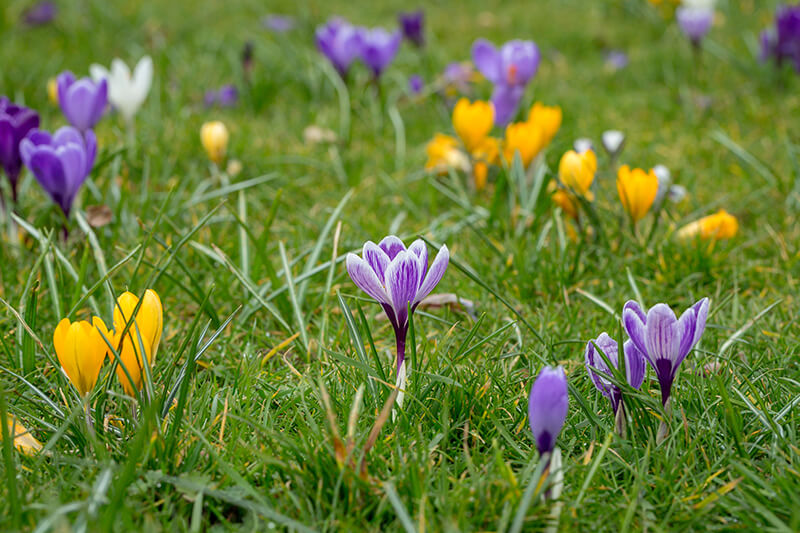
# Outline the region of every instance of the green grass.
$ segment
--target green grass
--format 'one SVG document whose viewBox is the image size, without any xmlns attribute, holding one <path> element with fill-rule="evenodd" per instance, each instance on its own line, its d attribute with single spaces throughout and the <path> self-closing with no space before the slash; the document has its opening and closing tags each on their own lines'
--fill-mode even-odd
<svg viewBox="0 0 800 533">
<path fill-rule="evenodd" d="M 27 230 L 3 224 L 0 258 L 0 409 L 14 413 L 45 445 L 45 452 L 29 458 L 6 448 L 0 474 L 0 530 L 161 531 L 251 530 L 336 531 L 534 531 L 544 528 L 554 504 L 530 489 L 542 472 L 527 423 L 527 393 L 542 363 L 563 363 L 571 386 L 570 411 L 559 441 L 565 470 L 559 531 L 644 530 L 797 531 L 800 527 L 800 389 L 798 301 L 800 274 L 800 128 L 798 75 L 757 63 L 757 35 L 770 22 L 776 2 L 719 1 L 717 21 L 698 59 L 672 22 L 665 22 L 643 1 L 440 2 L 426 9 L 429 45 L 422 56 L 406 45 L 384 78 L 381 99 L 357 66 L 343 103 L 312 44 L 313 28 L 334 13 L 366 25 L 392 25 L 404 2 L 185 2 L 61 2 L 55 26 L 28 30 L 15 22 L 27 2 L 12 0 L 0 10 L 0 91 L 41 111 L 43 127 L 53 130 L 65 121 L 46 96 L 45 81 L 65 68 L 84 75 L 90 63 L 152 54 L 156 68 L 153 90 L 136 119 L 136 145 L 130 145 L 118 116 L 107 117 L 98 125 L 99 162 L 80 199 L 81 207 L 104 204 L 114 213 L 112 222 L 88 235 L 73 216 L 69 240 L 60 240 L 60 217 L 30 175 L 22 181 L 19 210 Z M 607 239 L 560 240 L 561 221 L 543 194 L 527 220 L 517 220 L 504 176 L 482 194 L 463 192 L 464 176 L 434 178 L 423 174 L 424 144 L 438 131 L 451 132 L 448 107 L 436 95 L 414 101 L 404 96 L 407 75 L 420 72 L 428 80 L 448 62 L 468 58 L 470 44 L 481 35 L 499 43 L 515 37 L 535 39 L 543 53 L 542 66 L 525 98 L 562 106 L 565 122 L 544 157 L 551 170 L 576 137 L 598 138 L 605 129 L 622 129 L 628 136 L 621 162 L 645 168 L 663 162 L 689 191 L 688 201 L 666 209 L 650 243 L 632 238 L 622 222 L 610 161 L 602 155 L 596 180 L 597 214 Z M 680 311 L 704 295 L 712 299 L 708 329 L 677 377 L 670 436 L 656 446 L 660 410 L 653 371 L 631 403 L 627 439 L 614 436 L 609 403 L 594 389 L 583 367 L 583 347 L 602 331 L 621 336 L 615 312 L 637 294 L 648 305 L 664 301 Z M 369 439 L 394 384 L 393 335 L 379 308 L 352 284 L 341 261 L 345 253 L 391 232 L 449 245 L 453 260 L 438 290 L 474 301 L 477 321 L 457 306 L 420 310 L 415 314 L 413 371 L 403 408 Z M 57 365 L 51 337 L 59 318 L 111 317 L 114 294 L 156 288 L 164 303 L 164 337 L 152 372 L 154 399 L 134 410 L 106 365 L 92 399 L 95 435 L 88 431 L 82 408 Z M 230 156 L 243 162 L 243 171 L 226 185 L 211 171 L 199 142 L 199 127 L 210 119 L 222 119 L 231 131 Z M 721 206 L 740 217 L 740 235 L 715 245 L 676 242 L 672 230 Z M 256 45 L 252 87 L 232 110 L 205 110 L 201 101 L 206 88 L 242 82 L 238 54 L 248 39 Z M 294 13 L 300 25 L 284 38 L 262 31 L 259 18 L 268 12 Z M 312 123 L 338 132 L 336 144 L 305 145 L 302 131 Z M 628 51 L 631 65 L 615 73 L 603 66 L 606 47 Z M 488 97 L 490 87 L 480 83 L 476 95 Z M 104 429 L 107 414 L 122 420 Z"/>
</svg>

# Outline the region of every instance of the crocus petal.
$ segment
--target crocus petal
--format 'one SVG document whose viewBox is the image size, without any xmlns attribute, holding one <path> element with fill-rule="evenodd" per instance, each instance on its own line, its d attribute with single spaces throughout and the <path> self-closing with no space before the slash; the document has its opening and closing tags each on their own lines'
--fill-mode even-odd
<svg viewBox="0 0 800 533">
<path fill-rule="evenodd" d="M 395 257 L 387 269 L 385 277 L 385 286 L 398 320 L 398 324 L 401 328 L 407 323 L 408 315 L 408 305 L 414 303 L 419 288 L 420 268 L 420 263 L 417 256 L 406 251 L 401 251 Z"/>
<path fill-rule="evenodd" d="M 643 383 L 646 371 L 646 360 L 644 355 L 629 338 L 624 344 L 623 348 L 625 357 L 626 373 L 627 380 L 630 386 L 638 390 Z"/>
<path fill-rule="evenodd" d="M 526 87 L 517 85 L 496 85 L 492 94 L 491 101 L 494 107 L 494 124 L 500 126 L 505 126 L 514 117 Z"/>
<path fill-rule="evenodd" d="M 399 252 L 407 250 L 405 246 L 401 239 L 394 235 L 390 235 L 382 239 L 378 246 L 389 256 L 390 261 L 394 259 Z"/>
<path fill-rule="evenodd" d="M 364 245 L 362 251 L 362 258 L 366 261 L 376 274 L 379 280 L 383 280 L 385 277 L 385 272 L 389 265 L 390 261 L 389 256 L 377 245 L 371 241 L 367 241 Z"/>
<path fill-rule="evenodd" d="M 646 332 L 645 325 L 646 317 L 644 313 L 637 302 L 631 300 L 624 305 L 622 319 L 626 331 L 632 341 L 638 350 L 647 356 L 651 363 L 653 362 L 648 355 L 646 344 Z"/>
<path fill-rule="evenodd" d="M 449 264 L 449 250 L 445 244 L 440 249 L 430 267 L 414 299 L 414 303 L 417 304 L 427 297 L 441 280 Z"/>
<path fill-rule="evenodd" d="M 693 307 L 696 314 L 696 322 L 693 341 L 692 342 L 692 346 L 696 345 L 705 330 L 706 322 L 709 310 L 709 300 L 707 297 L 698 301 Z"/>
<path fill-rule="evenodd" d="M 674 312 L 666 304 L 660 303 L 652 307 L 647 314 L 645 326 L 645 341 L 646 351 L 653 360 L 666 359 L 675 362 L 679 357 L 681 346 L 681 337 Z"/>
<path fill-rule="evenodd" d="M 694 346 L 695 330 L 697 323 L 697 316 L 694 308 L 688 308 L 681 316 L 674 327 L 674 334 L 676 339 L 680 339 L 680 347 L 677 356 L 674 360 L 674 370 L 678 367 Z"/>
<path fill-rule="evenodd" d="M 476 67 L 486 78 L 494 83 L 502 83 L 501 62 L 499 54 L 495 46 L 485 39 L 477 39 L 473 45 L 472 50 L 472 58 Z"/>
<path fill-rule="evenodd" d="M 408 251 L 412 253 L 418 257 L 421 265 L 420 276 L 420 286 L 422 281 L 425 276 L 428 266 L 428 251 L 427 246 L 422 239 L 417 239 L 408 247 Z"/>
<path fill-rule="evenodd" d="M 536 378 L 530 392 L 528 409 L 529 423 L 540 454 L 551 452 L 555 446 L 556 439 L 562 428 L 566 418 L 568 407 L 567 383 L 563 368 L 544 367 Z"/>
<path fill-rule="evenodd" d="M 353 281 L 357 286 L 376 300 L 381 303 L 390 303 L 387 293 L 372 267 L 363 259 L 355 254 L 349 253 L 346 258 L 346 266 L 348 273 Z"/>
</svg>

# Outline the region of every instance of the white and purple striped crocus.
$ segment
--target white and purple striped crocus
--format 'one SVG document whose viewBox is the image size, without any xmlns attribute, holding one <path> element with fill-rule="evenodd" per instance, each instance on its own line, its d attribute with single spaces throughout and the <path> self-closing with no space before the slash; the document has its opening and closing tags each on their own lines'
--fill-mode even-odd
<svg viewBox="0 0 800 533">
<path fill-rule="evenodd" d="M 594 385 L 611 402 L 614 413 L 618 411 L 622 398 L 621 390 L 606 377 L 614 374 L 598 352 L 599 348 L 614 368 L 618 368 L 618 343 L 604 331 L 595 339 L 588 342 L 585 351 L 585 363 L 587 370 Z M 644 356 L 629 339 L 623 345 L 625 364 L 625 377 L 630 386 L 638 390 L 642 385 L 645 375 L 647 362 Z"/>
<path fill-rule="evenodd" d="M 316 47 L 327 58 L 342 77 L 346 77 L 350 65 L 361 55 L 364 37 L 364 29 L 352 25 L 342 18 L 333 17 L 326 24 L 317 28 L 315 34 Z"/>
<path fill-rule="evenodd" d="M 66 70 L 57 77 L 57 86 L 58 102 L 63 113 L 71 125 L 82 132 L 92 129 L 102 117 L 106 109 L 108 101 L 108 83 L 106 79 L 102 79 L 96 82 L 87 77 L 76 79 L 73 73 Z"/>
<path fill-rule="evenodd" d="M 690 41 L 695 48 L 699 48 L 702 40 L 711 28 L 714 16 L 713 1 L 707 0 L 697 0 L 687 1 L 685 0 L 681 6 L 676 9 L 675 14 L 676 19 L 681 30 Z"/>
<path fill-rule="evenodd" d="M 499 49 L 485 39 L 478 39 L 472 46 L 472 57 L 476 67 L 486 78 L 494 84 L 494 91 L 491 99 L 495 109 L 495 123 L 502 126 L 509 122 L 513 117 L 527 84 L 535 75 L 538 69 L 540 58 L 539 50 L 535 43 L 531 41 L 513 40 L 506 43 Z"/>
<path fill-rule="evenodd" d="M 670 397 L 671 388 L 679 366 L 700 339 L 705 329 L 709 306 L 709 298 L 703 298 L 688 309 L 678 319 L 667 304 L 659 303 L 652 307 L 645 313 L 637 302 L 629 301 L 624 306 L 622 320 L 626 330 L 636 348 L 641 351 L 655 372 L 661 389 L 662 405 L 666 405 Z"/>
<path fill-rule="evenodd" d="M 363 31 L 363 39 L 361 49 L 361 58 L 365 65 L 369 68 L 372 73 L 374 78 L 379 78 L 382 73 L 393 61 L 398 51 L 402 36 L 399 31 L 390 32 L 383 28 L 378 27 Z"/>
<path fill-rule="evenodd" d="M 346 268 L 353 282 L 361 289 L 381 304 L 395 331 L 397 352 L 396 360 L 398 373 L 405 359 L 405 345 L 409 322 L 409 311 L 413 313 L 421 301 L 430 294 L 442 278 L 449 263 L 449 251 L 446 245 L 442 246 L 428 269 L 428 250 L 426 244 L 420 239 L 416 240 L 407 248 L 399 237 L 391 235 L 386 237 L 377 245 L 370 240 L 363 245 L 362 257 L 348 252 L 346 259 Z"/>
<path fill-rule="evenodd" d="M 563 427 L 568 410 L 568 394 L 566 377 L 563 367 L 559 366 L 554 368 L 547 366 L 540 371 L 534 382 L 530 392 L 528 410 L 529 424 L 535 440 L 538 451 L 542 455 L 551 453 L 555 447 L 556 440 Z"/>
<path fill-rule="evenodd" d="M 35 111 L 24 106 L 13 104 L 4 96 L 0 96 L 0 166 L 4 171 L 11 185 L 13 204 L 17 202 L 17 184 L 22 165 L 19 146 L 23 138 L 33 129 L 39 127 L 39 116 Z"/>
<path fill-rule="evenodd" d="M 77 194 L 93 167 L 97 151 L 96 137 L 91 129 L 83 133 L 72 127 L 67 126 L 59 129 L 52 135 L 46 131 L 34 129 L 20 142 L 20 152 L 23 161 L 46 192 L 61 209 L 65 216 L 69 218 L 72 205 Z"/>
</svg>

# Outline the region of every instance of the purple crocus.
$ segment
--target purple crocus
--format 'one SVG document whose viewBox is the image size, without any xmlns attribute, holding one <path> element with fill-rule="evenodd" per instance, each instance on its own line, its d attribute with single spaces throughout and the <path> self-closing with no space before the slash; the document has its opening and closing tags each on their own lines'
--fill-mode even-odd
<svg viewBox="0 0 800 533">
<path fill-rule="evenodd" d="M 398 51 L 402 36 L 399 31 L 391 32 L 379 27 L 363 31 L 363 42 L 361 50 L 361 58 L 365 64 L 372 72 L 374 77 L 378 78 L 388 65 L 392 62 Z"/>
<path fill-rule="evenodd" d="M 540 53 L 535 43 L 531 41 L 514 40 L 506 43 L 498 50 L 493 44 L 484 39 L 478 39 L 472 46 L 472 58 L 477 68 L 495 87 L 492 97 L 492 101 L 495 106 L 495 123 L 502 126 L 512 119 L 527 84 L 537 72 L 540 60 Z"/>
<path fill-rule="evenodd" d="M 611 401 L 614 414 L 618 410 L 622 397 L 620 388 L 605 377 L 614 375 L 603 358 L 598 352 L 598 348 L 603 353 L 614 368 L 618 368 L 618 343 L 604 331 L 598 338 L 588 342 L 585 351 L 585 365 L 595 387 L 607 398 Z M 638 390 L 641 386 L 645 377 L 646 363 L 644 356 L 629 339 L 623 345 L 626 372 L 625 377 L 630 386 Z"/>
<path fill-rule="evenodd" d="M 22 165 L 22 160 L 20 154 L 20 143 L 30 130 L 39 127 L 39 116 L 35 111 L 24 106 L 13 104 L 4 96 L 0 96 L 0 164 L 9 180 L 12 192 L 12 200 L 16 204 L 17 194 L 17 184 Z"/>
<path fill-rule="evenodd" d="M 424 86 L 424 82 L 422 78 L 418 75 L 413 75 L 409 77 L 409 88 L 412 94 L 416 95 L 420 93 Z"/>
<path fill-rule="evenodd" d="M 238 97 L 238 90 L 235 85 L 229 84 L 222 87 L 218 90 L 210 90 L 205 92 L 204 99 L 205 107 L 210 107 L 217 104 L 221 107 L 232 107 L 237 103 Z"/>
<path fill-rule="evenodd" d="M 38 2 L 23 12 L 23 19 L 25 23 L 30 26 L 39 26 L 49 24 L 54 19 L 57 14 L 57 7 L 54 2 L 45 0 Z"/>
<path fill-rule="evenodd" d="M 669 399 L 672 385 L 680 364 L 701 338 L 705 328 L 709 305 L 709 298 L 703 298 L 688 309 L 678 319 L 667 304 L 660 303 L 650 308 L 646 314 L 636 302 L 628 301 L 624 306 L 622 319 L 624 326 L 634 345 L 646 358 L 655 372 L 661 388 L 662 403 L 665 407 Z"/>
<path fill-rule="evenodd" d="M 398 237 L 391 235 L 386 237 L 377 245 L 370 240 L 364 244 L 361 257 L 349 252 L 346 257 L 346 268 L 353 282 L 361 289 L 381 304 L 395 332 L 397 353 L 397 368 L 399 372 L 405 358 L 405 345 L 409 322 L 409 309 L 412 314 L 421 301 L 433 290 L 442 278 L 449 263 L 449 251 L 446 245 L 442 246 L 428 269 L 428 250 L 426 244 L 420 239 L 416 240 L 407 248 Z"/>
<path fill-rule="evenodd" d="M 628 66 L 629 60 L 627 53 L 621 50 L 609 50 L 605 56 L 605 61 L 609 68 L 614 71 L 623 69 Z"/>
<path fill-rule="evenodd" d="M 540 455 L 549 454 L 554 450 L 557 437 L 560 433 L 565 421 L 568 410 L 568 400 L 567 383 L 564 369 L 560 366 L 554 368 L 547 366 L 540 371 L 534 382 L 530 392 L 528 409 L 529 423 Z"/>
<path fill-rule="evenodd" d="M 103 79 L 97 82 L 87 77 L 77 80 L 71 71 L 66 71 L 57 76 L 57 87 L 58 101 L 63 113 L 72 126 L 83 132 L 90 130 L 102 117 L 106 109 L 108 92 L 107 81 Z"/>
<path fill-rule="evenodd" d="M 364 29 L 353 26 L 342 18 L 335 17 L 329 20 L 325 25 L 318 27 L 315 34 L 316 46 L 333 65 L 341 76 L 345 77 L 352 62 L 361 55 L 364 37 Z"/>
<path fill-rule="evenodd" d="M 442 75 L 443 82 L 446 89 L 451 89 L 459 93 L 464 93 L 470 91 L 470 86 L 476 74 L 472 65 L 470 62 L 450 62 L 445 68 Z"/>
<path fill-rule="evenodd" d="M 699 48 L 702 40 L 711 28 L 714 14 L 713 8 L 704 6 L 690 6 L 679 6 L 674 14 L 681 30 L 690 41 L 695 48 Z"/>
<path fill-rule="evenodd" d="M 262 26 L 266 29 L 274 33 L 285 33 L 291 30 L 295 27 L 295 19 L 290 16 L 275 14 L 267 15 L 262 18 Z"/>
<path fill-rule="evenodd" d="M 772 56 L 779 66 L 785 61 L 792 61 L 796 70 L 800 73 L 800 4 L 782 6 L 777 10 L 774 29 L 764 30 L 761 35 L 761 57 L 764 61 Z"/>
<path fill-rule="evenodd" d="M 20 142 L 20 151 L 23 162 L 33 174 L 42 187 L 68 218 L 75 198 L 80 188 L 92 169 L 97 151 L 96 137 L 92 130 L 81 132 L 70 126 L 59 128 L 53 135 L 46 131 L 34 129 Z"/>
<path fill-rule="evenodd" d="M 398 21 L 404 38 L 416 46 L 421 48 L 424 44 L 424 13 L 421 9 L 413 12 L 398 13 Z"/>
</svg>

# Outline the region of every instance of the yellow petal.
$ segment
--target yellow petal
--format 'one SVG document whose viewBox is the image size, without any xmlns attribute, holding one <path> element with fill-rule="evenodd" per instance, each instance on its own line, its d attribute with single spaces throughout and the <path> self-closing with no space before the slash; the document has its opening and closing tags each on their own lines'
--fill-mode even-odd
<svg viewBox="0 0 800 533">
<path fill-rule="evenodd" d="M 587 150 L 581 153 L 571 150 L 562 155 L 559 165 L 559 178 L 562 184 L 573 193 L 582 195 L 591 201 L 592 198 L 589 190 L 594 179 L 597 166 L 596 154 L 591 150 Z"/>
<path fill-rule="evenodd" d="M 13 442 L 16 449 L 22 453 L 30 456 L 34 455 L 43 448 L 42 443 L 35 438 L 20 422 L 14 415 L 8 414 L 6 422 L 9 433 L 13 438 Z M 0 442 L 2 439 L 2 432 L 0 432 Z"/>
<path fill-rule="evenodd" d="M 492 128 L 494 119 L 494 109 L 491 103 L 483 101 L 476 101 L 472 103 L 466 98 L 461 98 L 457 103 L 454 109 L 452 118 L 454 129 L 468 151 L 471 152 L 480 145 L 481 141 L 487 137 Z"/>
<path fill-rule="evenodd" d="M 149 288 L 145 293 L 142 303 L 133 322 L 122 340 L 120 351 L 120 358 L 126 369 L 118 366 L 117 375 L 127 393 L 135 396 L 135 389 L 140 389 L 143 377 L 144 364 L 152 365 L 153 360 L 157 353 L 163 329 L 163 310 L 159 295 Z M 137 296 L 127 291 L 118 298 L 114 314 L 114 323 L 118 336 L 125 330 L 126 322 L 132 320 L 133 312 L 138 302 Z M 144 348 L 144 358 L 142 357 L 140 347 L 140 337 L 141 343 Z M 130 374 L 131 379 L 126 375 L 125 370 Z M 116 341 L 119 346 L 119 336 Z"/>
<path fill-rule="evenodd" d="M 529 111 L 528 122 L 536 125 L 542 133 L 542 146 L 548 146 L 559 129 L 562 122 L 562 111 L 560 107 L 556 106 L 546 106 L 537 101 Z"/>
<path fill-rule="evenodd" d="M 506 127 L 504 147 L 504 157 L 508 164 L 511 164 L 515 153 L 519 153 L 524 167 L 527 168 L 535 157 L 536 157 L 545 145 L 544 134 L 540 127 L 536 123 L 530 122 L 511 123 Z"/>
<path fill-rule="evenodd" d="M 221 163 L 225 156 L 229 139 L 229 134 L 225 125 L 220 121 L 211 121 L 203 124 L 200 132 L 201 142 L 209 157 L 213 162 L 217 164 Z"/>
<path fill-rule="evenodd" d="M 630 169 L 629 165 L 624 165 L 618 170 L 617 183 L 617 187 L 621 202 L 626 211 L 627 211 L 635 222 L 644 217 L 651 207 L 657 194 L 658 186 L 658 180 L 652 168 L 649 173 L 639 168 Z"/>
</svg>

